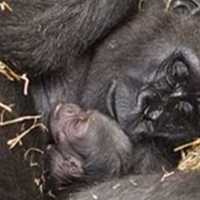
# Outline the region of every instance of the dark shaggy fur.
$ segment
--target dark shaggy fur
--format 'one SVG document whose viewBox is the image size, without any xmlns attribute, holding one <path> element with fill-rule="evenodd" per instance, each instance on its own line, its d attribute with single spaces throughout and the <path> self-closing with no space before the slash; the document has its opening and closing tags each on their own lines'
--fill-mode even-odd
<svg viewBox="0 0 200 200">
<path fill-rule="evenodd" d="M 18 85 L 7 86 L 8 82 L 3 78 L 1 82 L 1 94 L 0 102 L 10 101 L 19 103 L 16 116 L 20 116 L 24 108 L 31 113 L 41 113 L 44 117 L 44 123 L 47 123 L 50 113 L 58 103 L 73 103 L 79 105 L 83 108 L 96 110 L 114 119 L 129 138 L 133 147 L 133 173 L 145 173 L 161 171 L 163 167 L 170 170 L 175 168 L 180 158 L 180 154 L 174 153 L 173 149 L 179 145 L 195 139 L 200 136 L 199 117 L 200 44 L 199 39 L 200 30 L 199 19 L 199 1 L 174 0 L 168 9 L 165 1 L 157 0 L 143 1 L 138 12 L 138 0 L 59 0 L 35 0 L 30 2 L 25 0 L 13 0 L 8 2 L 14 11 L 0 9 L 0 59 L 6 63 L 19 73 L 27 73 L 31 82 L 29 89 L 29 98 L 22 97 L 16 92 Z M 12 190 L 26 199 L 30 192 L 21 188 L 17 191 L 14 186 L 10 189 L 11 182 L 19 171 L 15 169 L 7 180 L 4 173 L 0 173 L 0 177 L 5 180 L 2 194 L 6 194 L 5 199 L 15 199 L 17 195 L 8 194 Z M 9 166 L 6 149 L 5 154 L 7 158 L 1 162 Z M 5 88 L 9 88 L 9 93 L 5 93 Z M 22 185 L 28 181 L 19 181 Z M 6 134 L 7 130 L 3 129 L 2 133 Z M 2 146 L 2 151 L 7 148 Z M 19 151 L 16 155 L 22 155 Z M 33 173 L 27 173 L 27 177 Z"/>
</svg>

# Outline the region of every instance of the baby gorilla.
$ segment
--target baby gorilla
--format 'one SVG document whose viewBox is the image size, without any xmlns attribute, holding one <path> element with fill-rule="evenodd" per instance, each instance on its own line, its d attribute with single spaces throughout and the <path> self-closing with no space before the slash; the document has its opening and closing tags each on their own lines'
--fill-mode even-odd
<svg viewBox="0 0 200 200">
<path fill-rule="evenodd" d="M 50 120 L 50 124 L 52 140 L 51 144 L 47 147 L 44 160 L 44 165 L 45 189 L 47 193 L 50 189 L 54 192 L 66 189 L 70 191 L 80 185 L 108 178 L 114 176 L 125 174 L 131 170 L 132 162 L 132 146 L 128 138 L 115 122 L 96 111 L 88 110 L 90 111 L 84 111 L 76 105 L 72 104 L 59 104 L 55 109 Z"/>
</svg>

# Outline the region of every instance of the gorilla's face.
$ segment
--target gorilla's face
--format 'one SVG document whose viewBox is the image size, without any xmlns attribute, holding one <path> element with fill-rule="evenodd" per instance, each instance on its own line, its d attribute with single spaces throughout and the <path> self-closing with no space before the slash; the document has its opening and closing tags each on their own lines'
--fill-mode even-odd
<svg viewBox="0 0 200 200">
<path fill-rule="evenodd" d="M 186 142 L 198 136 L 200 132 L 199 121 L 200 59 L 200 26 L 198 22 L 200 18 L 198 10 L 198 4 L 192 1 L 180 1 L 178 5 L 176 0 L 167 11 L 164 3 L 161 7 L 161 5 L 156 1 L 155 5 L 145 7 L 139 16 L 131 20 L 121 28 L 113 32 L 98 49 L 93 60 L 92 68 L 89 74 L 87 91 L 83 101 L 83 105 L 97 107 L 102 104 L 99 99 L 102 101 L 102 92 L 97 93 L 96 91 L 103 91 L 107 94 L 104 100 L 108 109 L 99 108 L 108 113 L 117 120 L 125 131 L 134 138 L 139 135 L 145 135 L 152 137 L 164 138 L 171 141 L 176 145 Z M 90 101 L 89 96 L 96 96 L 96 100 Z"/>
</svg>

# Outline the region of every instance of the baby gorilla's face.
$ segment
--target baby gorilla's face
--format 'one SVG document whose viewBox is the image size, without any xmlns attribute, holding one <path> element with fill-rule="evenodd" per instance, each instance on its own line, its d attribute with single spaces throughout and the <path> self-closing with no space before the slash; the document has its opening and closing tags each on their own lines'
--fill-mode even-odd
<svg viewBox="0 0 200 200">
<path fill-rule="evenodd" d="M 115 122 L 96 111 L 84 111 L 76 105 L 72 104 L 59 104 L 55 109 L 50 120 L 51 133 L 53 142 L 47 146 L 45 157 L 45 174 L 47 185 L 53 185 L 54 189 L 58 190 L 69 185 L 84 182 L 88 182 L 126 173 L 130 170 L 132 157 L 132 148 L 128 138 L 121 130 Z"/>
</svg>

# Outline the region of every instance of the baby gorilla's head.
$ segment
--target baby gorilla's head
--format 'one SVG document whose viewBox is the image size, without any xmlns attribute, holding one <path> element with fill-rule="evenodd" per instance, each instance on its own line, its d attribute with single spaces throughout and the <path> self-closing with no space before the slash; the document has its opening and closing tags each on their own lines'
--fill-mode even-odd
<svg viewBox="0 0 200 200">
<path fill-rule="evenodd" d="M 127 136 L 123 133 L 119 127 L 115 122 L 96 111 L 84 111 L 76 105 L 72 104 L 59 104 L 55 109 L 50 120 L 52 142 L 48 146 L 45 153 L 45 175 L 47 188 L 53 186 L 54 191 L 67 187 L 68 189 L 73 185 L 100 180 L 116 175 L 126 174 L 131 169 L 132 151 L 132 147 Z"/>
</svg>

